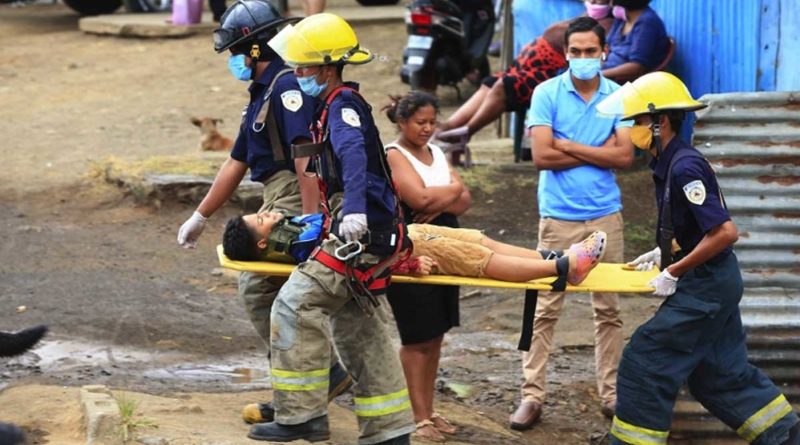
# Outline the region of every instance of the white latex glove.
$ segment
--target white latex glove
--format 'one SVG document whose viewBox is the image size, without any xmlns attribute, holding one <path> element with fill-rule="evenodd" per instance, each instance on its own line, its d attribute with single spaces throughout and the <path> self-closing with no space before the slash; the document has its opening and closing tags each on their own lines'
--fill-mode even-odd
<svg viewBox="0 0 800 445">
<path fill-rule="evenodd" d="M 359 240 L 366 232 L 368 227 L 367 224 L 367 218 L 366 214 L 349 214 L 344 216 L 339 228 L 339 235 L 344 238 L 346 242 L 354 242 Z"/>
<path fill-rule="evenodd" d="M 196 210 L 192 215 L 180 228 L 178 234 L 177 241 L 179 245 L 185 248 L 195 248 L 198 240 L 205 227 L 207 219 Z"/>
<path fill-rule="evenodd" d="M 635 267 L 636 270 L 643 271 L 648 271 L 654 268 L 660 268 L 661 263 L 661 252 L 660 247 L 656 247 L 656 248 L 648 252 L 641 255 L 632 261 L 626 264 L 629 266 Z"/>
<path fill-rule="evenodd" d="M 668 297 L 676 292 L 678 278 L 673 276 L 665 269 L 657 276 L 649 282 L 649 286 L 655 288 L 653 295 L 661 297 Z"/>
</svg>

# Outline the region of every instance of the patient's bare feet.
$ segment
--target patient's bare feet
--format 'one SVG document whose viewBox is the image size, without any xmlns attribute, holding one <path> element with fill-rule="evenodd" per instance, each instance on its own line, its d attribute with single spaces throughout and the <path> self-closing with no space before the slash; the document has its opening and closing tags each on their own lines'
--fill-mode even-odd
<svg viewBox="0 0 800 445">
<path fill-rule="evenodd" d="M 569 270 L 567 276 L 567 282 L 571 285 L 576 286 L 585 280 L 591 270 L 599 264 L 605 252 L 607 234 L 602 231 L 596 231 L 581 242 L 573 244 L 565 253 L 569 258 Z"/>
</svg>

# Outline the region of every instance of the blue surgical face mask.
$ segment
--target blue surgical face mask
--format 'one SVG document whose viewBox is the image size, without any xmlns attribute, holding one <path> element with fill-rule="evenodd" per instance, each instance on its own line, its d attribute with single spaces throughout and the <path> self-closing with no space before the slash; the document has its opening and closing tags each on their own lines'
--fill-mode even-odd
<svg viewBox="0 0 800 445">
<path fill-rule="evenodd" d="M 317 97 L 327 88 L 328 82 L 322 84 L 318 84 L 316 80 L 316 75 L 310 75 L 303 77 L 297 77 L 298 82 L 301 90 L 306 94 L 313 97 Z"/>
<path fill-rule="evenodd" d="M 252 69 L 246 65 L 245 55 L 241 54 L 236 55 L 232 55 L 229 57 L 228 64 L 229 69 L 233 76 L 238 79 L 243 81 L 247 81 L 251 80 L 252 76 Z"/>
<path fill-rule="evenodd" d="M 597 76 L 601 68 L 601 58 L 571 58 L 569 61 L 569 68 L 572 75 L 576 78 L 582 80 L 589 80 Z"/>
</svg>

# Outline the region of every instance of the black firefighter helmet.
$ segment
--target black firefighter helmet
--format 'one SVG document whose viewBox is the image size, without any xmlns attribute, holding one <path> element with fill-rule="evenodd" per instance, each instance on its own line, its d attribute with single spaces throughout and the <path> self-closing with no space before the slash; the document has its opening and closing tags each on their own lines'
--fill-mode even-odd
<svg viewBox="0 0 800 445">
<path fill-rule="evenodd" d="M 265 43 L 276 34 L 282 25 L 299 21 L 301 17 L 284 17 L 272 3 L 266 0 L 238 0 L 226 10 L 220 20 L 220 27 L 213 31 L 214 48 L 218 54 L 231 48 L 237 53 L 247 54 L 256 59 L 260 59 L 259 54 L 272 51 Z"/>
</svg>

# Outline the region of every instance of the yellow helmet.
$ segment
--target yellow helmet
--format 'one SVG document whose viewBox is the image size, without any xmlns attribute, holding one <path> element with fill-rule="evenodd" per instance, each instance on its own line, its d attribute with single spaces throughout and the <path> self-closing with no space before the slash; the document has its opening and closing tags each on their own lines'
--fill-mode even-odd
<svg viewBox="0 0 800 445">
<path fill-rule="evenodd" d="M 323 65 L 340 63 L 361 64 L 371 61 L 373 56 L 369 50 L 360 48 L 357 38 L 352 28 L 345 20 L 338 16 L 330 13 L 318 13 L 305 18 L 296 24 L 287 26 L 267 43 L 288 64 L 292 66 L 302 66 Z"/>
<path fill-rule="evenodd" d="M 605 115 L 622 116 L 623 120 L 633 119 L 644 114 L 672 111 L 695 111 L 706 107 L 707 105 L 693 99 L 684 83 L 677 77 L 669 73 L 660 71 L 646 74 L 632 82 L 628 82 L 597 105 L 598 112 Z"/>
</svg>

